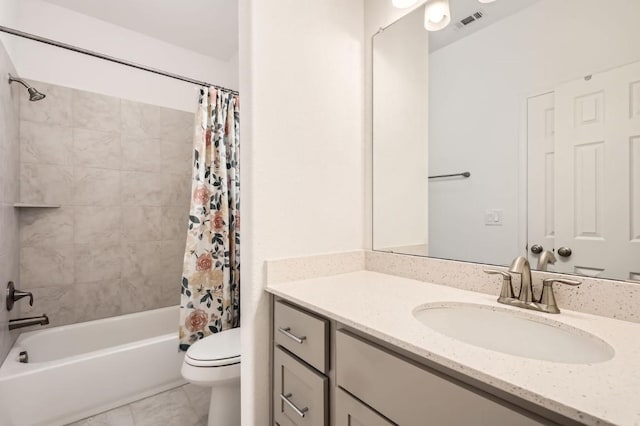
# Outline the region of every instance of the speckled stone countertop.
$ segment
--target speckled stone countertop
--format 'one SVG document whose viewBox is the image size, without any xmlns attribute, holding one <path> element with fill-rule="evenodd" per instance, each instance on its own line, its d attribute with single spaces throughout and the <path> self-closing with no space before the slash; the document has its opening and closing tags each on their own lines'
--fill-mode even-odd
<svg viewBox="0 0 640 426">
<path fill-rule="evenodd" d="M 558 315 L 543 314 L 498 304 L 495 296 L 369 271 L 359 271 L 330 276 L 268 285 L 267 291 L 324 316 L 386 342 L 543 407 L 586 424 L 640 425 L 640 324 L 566 310 Z M 477 347 L 448 337 L 426 327 L 413 316 L 412 311 L 421 305 L 442 302 L 469 303 L 488 305 L 536 316 L 542 321 L 556 321 L 587 332 L 603 340 L 613 347 L 615 354 L 611 360 L 594 364 L 571 364 L 542 361 L 509 355 Z"/>
</svg>

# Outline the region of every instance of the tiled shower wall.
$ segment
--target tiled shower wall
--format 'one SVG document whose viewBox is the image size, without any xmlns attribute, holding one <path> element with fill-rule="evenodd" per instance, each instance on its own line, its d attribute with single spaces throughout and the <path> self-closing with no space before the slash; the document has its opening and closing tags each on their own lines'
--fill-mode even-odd
<svg viewBox="0 0 640 426">
<path fill-rule="evenodd" d="M 4 301 L 5 287 L 8 281 L 18 281 L 19 267 L 19 250 L 18 219 L 17 212 L 12 205 L 17 201 L 19 193 L 19 132 L 18 119 L 19 105 L 18 101 L 19 97 L 23 93 L 21 88 L 16 85 L 7 84 L 6 75 L 11 72 L 15 75 L 15 69 L 4 47 L 0 41 L 0 292 L 1 296 L 0 301 L 0 363 L 3 361 L 18 332 L 10 333 L 7 328 L 8 314 Z M 17 306 L 11 314 L 17 313 Z"/>
<path fill-rule="evenodd" d="M 190 171 L 194 114 L 34 81 L 33 85 L 48 96 L 42 101 L 30 103 L 26 97 L 20 97 L 20 199 L 21 203 L 56 204 L 60 208 L 25 208 L 20 212 L 20 285 L 35 294 L 34 308 L 23 310 L 35 314 L 46 313 L 55 326 L 178 304 L 190 195 Z"/>
</svg>

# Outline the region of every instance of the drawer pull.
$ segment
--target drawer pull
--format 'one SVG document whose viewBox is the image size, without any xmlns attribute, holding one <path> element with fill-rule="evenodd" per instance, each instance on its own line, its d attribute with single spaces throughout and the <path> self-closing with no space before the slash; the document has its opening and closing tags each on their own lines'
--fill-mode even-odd
<svg viewBox="0 0 640 426">
<path fill-rule="evenodd" d="M 278 328 L 279 332 L 280 332 L 291 339 L 300 344 L 301 344 L 306 340 L 306 336 L 303 336 L 299 337 L 290 332 L 291 328 L 287 327 L 288 328 Z"/>
<path fill-rule="evenodd" d="M 308 412 L 309 408 L 307 407 L 300 409 L 289 399 L 292 395 L 293 394 L 289 393 L 285 395 L 281 393 L 280 396 L 281 400 L 283 401 L 301 417 L 303 418 L 305 417 L 305 413 Z"/>
</svg>

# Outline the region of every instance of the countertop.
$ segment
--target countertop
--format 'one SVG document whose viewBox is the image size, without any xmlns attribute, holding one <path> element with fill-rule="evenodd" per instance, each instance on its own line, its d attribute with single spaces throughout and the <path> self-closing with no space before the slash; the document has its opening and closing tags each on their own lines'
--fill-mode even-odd
<svg viewBox="0 0 640 426">
<path fill-rule="evenodd" d="M 325 277 L 267 285 L 267 291 L 319 314 L 453 370 L 565 416 L 587 424 L 640 425 L 640 324 L 566 310 L 556 316 L 498 304 L 494 296 L 368 271 L 360 271 Z M 593 364 L 569 364 L 543 361 L 509 355 L 477 347 L 448 337 L 426 327 L 413 316 L 414 309 L 425 304 L 444 302 L 469 303 L 488 305 L 536 316 L 542 321 L 556 321 L 585 331 L 603 340 L 613 347 L 615 354 L 611 360 Z"/>
</svg>

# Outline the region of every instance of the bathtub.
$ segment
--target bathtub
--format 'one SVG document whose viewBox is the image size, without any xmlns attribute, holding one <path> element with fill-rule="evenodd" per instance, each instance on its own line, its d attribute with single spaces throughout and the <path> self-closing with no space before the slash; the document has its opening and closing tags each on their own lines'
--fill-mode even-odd
<svg viewBox="0 0 640 426">
<path fill-rule="evenodd" d="M 9 426 L 43 425 L 50 426 L 67 424 L 186 383 L 181 377 L 180 370 L 184 353 L 178 351 L 178 326 L 179 308 L 176 306 L 105 319 L 27 332 L 20 335 L 0 369 L 0 425 Z M 19 353 L 27 350 L 29 363 L 18 362 Z"/>
</svg>

